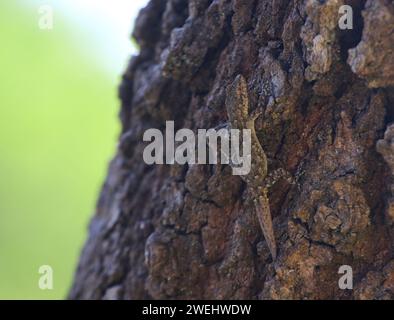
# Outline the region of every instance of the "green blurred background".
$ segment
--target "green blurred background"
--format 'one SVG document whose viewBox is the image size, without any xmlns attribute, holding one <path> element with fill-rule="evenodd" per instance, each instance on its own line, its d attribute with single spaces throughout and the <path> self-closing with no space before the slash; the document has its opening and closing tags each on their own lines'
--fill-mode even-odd
<svg viewBox="0 0 394 320">
<path fill-rule="evenodd" d="M 96 199 L 105 176 L 108 163 L 115 150 L 119 126 L 117 116 L 118 110 L 117 87 L 128 56 L 134 52 L 129 37 L 133 19 L 138 11 L 147 1 L 124 0 L 104 1 L 77 0 L 70 1 L 0 0 L 0 35 L 1 39 L 0 56 L 0 299 L 61 299 L 66 297 L 81 248 L 85 239 L 89 219 L 94 210 Z M 38 26 L 38 7 L 42 4 L 52 5 L 54 12 L 54 29 L 41 31 Z M 38 270 L 41 265 L 49 265 L 53 268 L 54 290 L 41 290 L 38 286 L 39 275 Z"/>
</svg>

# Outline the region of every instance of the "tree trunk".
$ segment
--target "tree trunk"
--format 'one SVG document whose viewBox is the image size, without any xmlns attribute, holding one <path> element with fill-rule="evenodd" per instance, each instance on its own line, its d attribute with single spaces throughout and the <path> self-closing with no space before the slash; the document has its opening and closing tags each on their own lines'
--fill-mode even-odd
<svg viewBox="0 0 394 320">
<path fill-rule="evenodd" d="M 389 0 L 345 1 L 353 10 L 353 29 L 339 29 L 338 22 L 342 15 L 338 10 L 345 0 L 151 0 L 148 6 L 140 12 L 133 35 L 141 47 L 140 55 L 132 58 L 120 86 L 122 132 L 117 153 L 110 165 L 108 175 L 100 196 L 70 294 L 73 299 L 383 299 L 394 298 L 394 257 L 393 253 L 394 225 L 394 127 L 388 126 L 394 117 L 394 2 Z M 175 128 L 213 128 L 227 121 L 225 101 L 226 88 L 239 73 L 247 79 L 251 109 L 261 108 L 263 114 L 256 122 L 257 135 L 269 159 L 268 169 L 284 168 L 295 178 L 294 186 L 282 179 L 268 191 L 278 251 L 278 258 L 273 262 L 253 207 L 246 200 L 246 188 L 239 176 L 233 176 L 228 165 L 147 165 L 143 160 L 143 132 L 150 128 L 165 129 L 165 120 L 175 120 Z M 353 273 L 353 289 L 340 289 L 341 265 L 351 266 Z"/>
</svg>

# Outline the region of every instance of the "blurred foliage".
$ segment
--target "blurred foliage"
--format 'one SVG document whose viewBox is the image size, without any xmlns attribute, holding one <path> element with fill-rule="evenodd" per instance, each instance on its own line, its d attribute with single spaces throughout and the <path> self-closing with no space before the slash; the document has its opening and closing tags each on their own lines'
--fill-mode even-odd
<svg viewBox="0 0 394 320">
<path fill-rule="evenodd" d="M 94 58 L 96 53 L 87 40 L 79 38 L 78 30 L 66 24 L 58 13 L 55 17 L 55 28 L 50 31 L 39 30 L 37 7 L 22 7 L 20 1 L 2 0 L 0 4 L 0 34 L 2 42 L 0 53 L 0 253 L 0 299 L 28 298 L 39 299 L 54 299 L 65 298 L 71 282 L 79 253 L 85 239 L 89 217 L 93 211 L 98 192 L 105 175 L 107 164 L 114 149 L 118 127 L 116 116 L 118 103 L 116 97 L 116 84 Z M 54 273 L 54 290 L 40 290 L 38 286 L 38 267 L 45 264 L 52 265 Z"/>
</svg>

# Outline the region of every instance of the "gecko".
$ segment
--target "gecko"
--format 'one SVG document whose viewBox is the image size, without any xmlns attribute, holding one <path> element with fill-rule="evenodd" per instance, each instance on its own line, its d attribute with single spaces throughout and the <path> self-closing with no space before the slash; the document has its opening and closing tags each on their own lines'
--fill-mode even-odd
<svg viewBox="0 0 394 320">
<path fill-rule="evenodd" d="M 241 177 L 247 185 L 248 192 L 252 198 L 253 204 L 265 239 L 274 262 L 277 256 L 277 250 L 272 220 L 269 203 L 268 193 L 268 189 L 278 178 L 284 171 L 278 170 L 270 178 L 268 175 L 268 163 L 266 154 L 260 143 L 256 134 L 255 125 L 255 120 L 262 114 L 262 110 L 256 110 L 250 114 L 249 111 L 249 102 L 247 84 L 245 79 L 242 75 L 238 75 L 233 82 L 227 88 L 225 104 L 229 120 L 228 129 L 251 129 L 251 168 L 249 173 Z"/>
</svg>

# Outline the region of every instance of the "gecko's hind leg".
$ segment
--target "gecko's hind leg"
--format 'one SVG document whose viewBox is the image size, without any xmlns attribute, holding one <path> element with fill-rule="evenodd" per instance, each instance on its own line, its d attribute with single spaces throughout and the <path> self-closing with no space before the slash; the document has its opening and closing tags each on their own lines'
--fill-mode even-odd
<svg viewBox="0 0 394 320">
<path fill-rule="evenodd" d="M 265 179 L 265 187 L 269 189 L 270 188 L 278 181 L 281 179 L 285 179 L 289 184 L 296 184 L 294 179 L 292 175 L 289 172 L 282 168 L 279 168 L 275 170 L 268 173 L 267 177 Z"/>
</svg>

